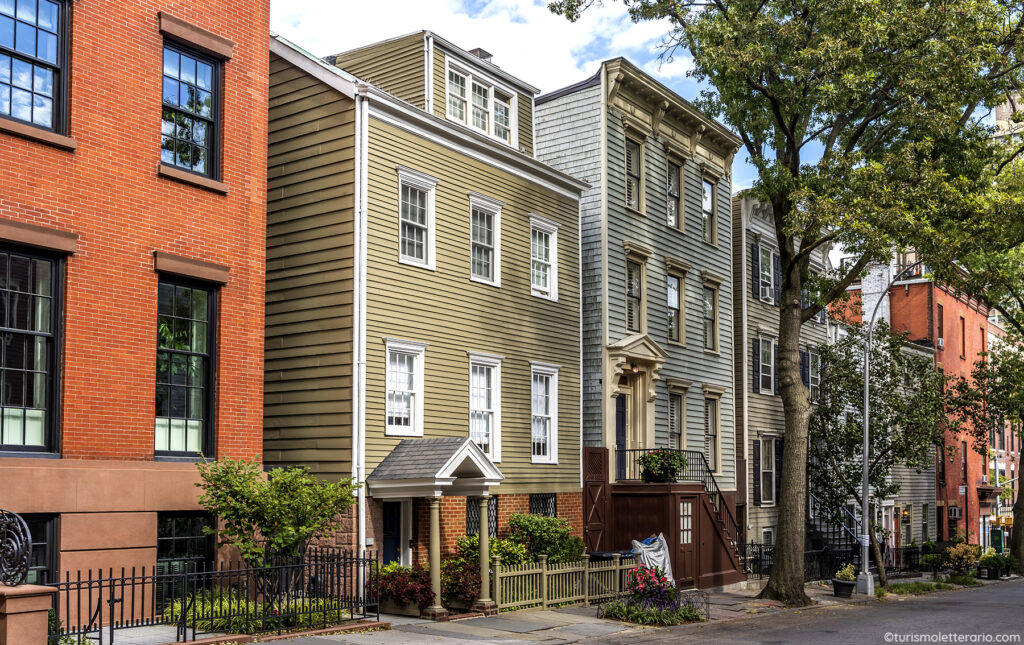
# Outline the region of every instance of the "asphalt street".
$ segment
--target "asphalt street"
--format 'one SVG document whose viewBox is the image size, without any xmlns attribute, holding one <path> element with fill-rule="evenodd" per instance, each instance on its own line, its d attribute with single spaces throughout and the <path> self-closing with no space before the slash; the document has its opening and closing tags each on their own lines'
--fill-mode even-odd
<svg viewBox="0 0 1024 645">
<path fill-rule="evenodd" d="M 776 614 L 656 630 L 638 634 L 614 635 L 586 641 L 595 643 L 641 645 L 691 643 L 749 644 L 754 643 L 777 645 L 819 643 L 831 645 L 885 643 L 1024 643 L 1024 579 L 1012 582 L 901 599 L 890 595 L 882 601 L 780 612 Z"/>
</svg>

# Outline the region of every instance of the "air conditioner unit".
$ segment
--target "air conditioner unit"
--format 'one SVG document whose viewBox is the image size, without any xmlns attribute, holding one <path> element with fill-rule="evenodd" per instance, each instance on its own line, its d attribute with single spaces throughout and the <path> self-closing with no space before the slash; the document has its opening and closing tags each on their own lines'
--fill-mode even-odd
<svg viewBox="0 0 1024 645">
<path fill-rule="evenodd" d="M 983 475 L 982 478 L 982 485 L 983 485 L 987 486 L 989 482 L 989 476 L 987 475 Z"/>
<path fill-rule="evenodd" d="M 940 338 L 937 339 L 937 345 L 938 349 L 944 349 L 944 339 L 940 337 Z"/>
<path fill-rule="evenodd" d="M 951 519 L 959 519 L 962 517 L 961 513 L 961 509 L 958 507 L 949 507 L 948 512 L 948 517 Z"/>
</svg>

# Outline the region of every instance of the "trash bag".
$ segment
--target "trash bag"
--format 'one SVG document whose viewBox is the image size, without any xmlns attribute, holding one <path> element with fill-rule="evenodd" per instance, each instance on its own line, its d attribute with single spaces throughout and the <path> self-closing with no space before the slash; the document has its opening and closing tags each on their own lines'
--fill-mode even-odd
<svg viewBox="0 0 1024 645">
<path fill-rule="evenodd" d="M 674 587 L 674 582 L 668 546 L 663 534 L 659 533 L 658 538 L 649 538 L 641 542 L 634 540 L 632 542 L 633 551 L 640 563 L 648 568 L 661 570 L 667 579 L 669 584 Z"/>
</svg>

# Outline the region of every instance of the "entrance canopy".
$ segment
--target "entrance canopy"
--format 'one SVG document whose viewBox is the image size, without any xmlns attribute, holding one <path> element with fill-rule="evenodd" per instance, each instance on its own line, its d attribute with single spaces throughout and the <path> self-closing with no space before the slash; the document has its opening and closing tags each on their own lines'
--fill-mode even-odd
<svg viewBox="0 0 1024 645">
<path fill-rule="evenodd" d="M 389 499 L 419 497 L 434 497 L 442 495 L 479 496 L 489 493 L 490 487 L 500 484 L 504 477 L 497 467 L 468 436 L 436 438 L 404 439 L 394 448 L 366 479 L 370 495 L 376 499 Z"/>
</svg>

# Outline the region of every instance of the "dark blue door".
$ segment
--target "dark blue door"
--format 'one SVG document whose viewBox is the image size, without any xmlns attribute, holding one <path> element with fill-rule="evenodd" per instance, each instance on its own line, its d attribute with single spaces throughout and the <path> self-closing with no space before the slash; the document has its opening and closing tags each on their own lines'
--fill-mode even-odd
<svg viewBox="0 0 1024 645">
<path fill-rule="evenodd" d="M 401 502 L 383 502 L 383 522 L 382 557 L 383 563 L 401 562 Z"/>
<path fill-rule="evenodd" d="M 625 394 L 619 394 L 616 398 L 615 429 L 616 427 L 616 480 L 625 479 L 626 472 L 626 455 L 624 451 L 626 444 L 626 408 L 627 402 Z"/>
</svg>

